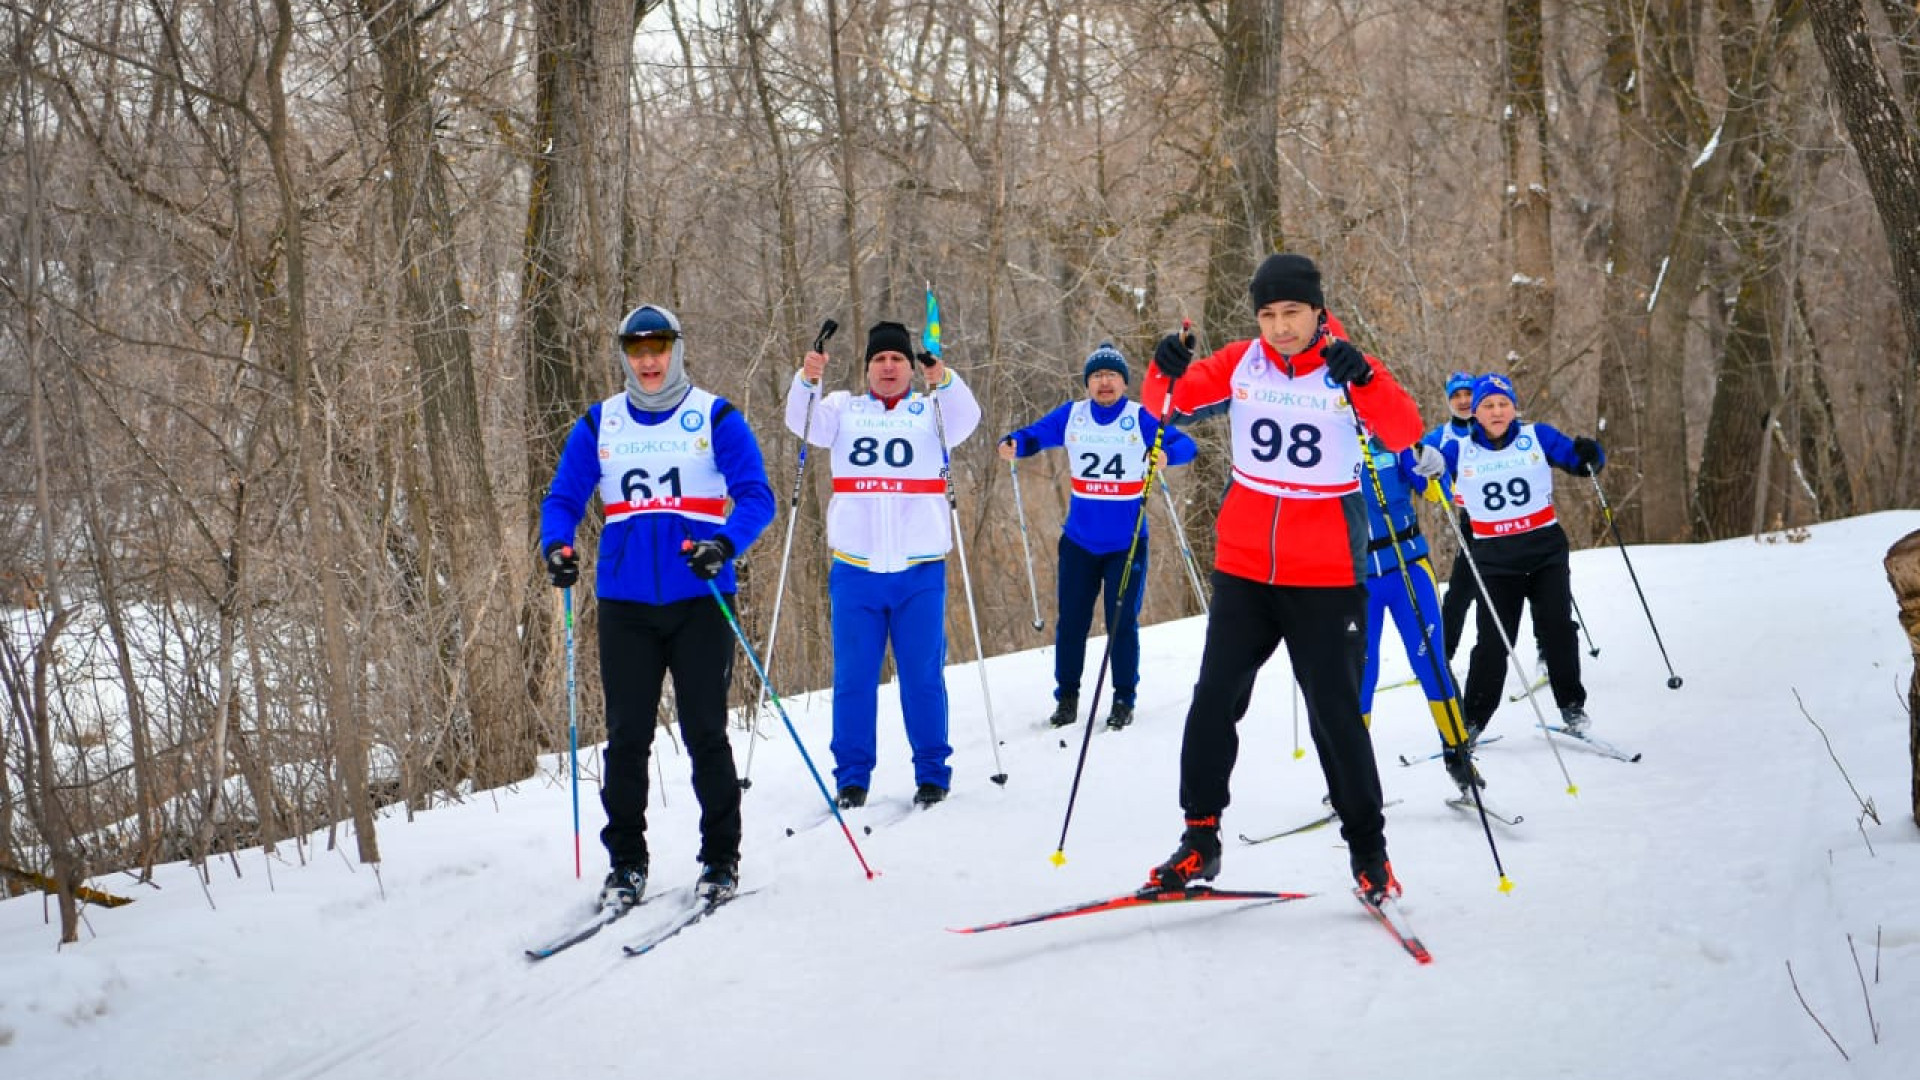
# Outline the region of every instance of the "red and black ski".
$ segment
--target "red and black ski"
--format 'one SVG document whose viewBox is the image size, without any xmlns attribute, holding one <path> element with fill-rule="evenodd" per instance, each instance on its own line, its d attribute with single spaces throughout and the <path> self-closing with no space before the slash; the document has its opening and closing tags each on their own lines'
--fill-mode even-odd
<svg viewBox="0 0 1920 1080">
<path fill-rule="evenodd" d="M 1292 892 L 1217 889 L 1205 886 L 1195 886 L 1184 890 L 1145 889 L 1135 892 L 1081 903 L 1031 915 L 966 928 L 948 928 L 953 933 L 973 934 L 1122 909 L 1198 901 L 1246 901 L 1260 903 L 1276 903 L 1307 898 L 1312 894 Z"/>
<path fill-rule="evenodd" d="M 1353 894 L 1360 903 L 1401 945 L 1417 962 L 1424 965 L 1432 962 L 1432 956 L 1413 931 L 1410 923 L 1391 897 L 1387 897 L 1377 904 L 1369 901 L 1359 889 L 1355 889 Z"/>
</svg>

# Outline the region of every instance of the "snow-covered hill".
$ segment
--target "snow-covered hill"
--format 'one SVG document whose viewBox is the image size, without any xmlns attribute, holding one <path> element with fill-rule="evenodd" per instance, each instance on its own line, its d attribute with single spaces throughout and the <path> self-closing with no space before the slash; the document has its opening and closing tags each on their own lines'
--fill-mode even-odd
<svg viewBox="0 0 1920 1080">
<path fill-rule="evenodd" d="M 1051 651 L 1041 648 L 989 662 L 1004 789 L 987 781 L 996 768 L 975 672 L 952 669 L 956 778 L 950 802 L 859 838 L 876 879 L 870 881 L 835 827 L 785 834 L 820 813 L 820 795 L 777 720 L 756 752 L 741 873 L 752 894 L 643 959 L 623 959 L 617 945 L 655 916 L 653 906 L 571 953 L 531 966 L 520 951 L 590 901 L 601 872 L 597 802 L 586 794 L 588 879 L 574 880 L 568 788 L 554 761 L 543 780 L 382 826 L 379 872 L 313 846 L 219 862 L 204 890 L 190 867 L 162 867 L 155 889 L 103 879 L 137 904 L 88 912 L 88 936 L 62 951 L 38 897 L 0 902 L 0 1073 L 8 1077 L 463 1077 L 639 1076 L 1004 1078 L 1086 1076 L 1910 1078 L 1920 1051 L 1920 834 L 1908 814 L 1906 648 L 1879 560 L 1920 515 L 1901 511 L 1819 526 L 1808 539 L 1632 549 L 1633 560 L 1684 688 L 1673 692 L 1618 550 L 1577 553 L 1574 586 L 1600 656 L 1584 660 L 1596 734 L 1645 752 L 1638 765 L 1563 749 L 1576 797 L 1524 704 L 1503 705 L 1481 763 L 1493 801 L 1527 820 L 1493 832 L 1514 891 L 1504 895 L 1479 822 L 1442 804 L 1451 789 L 1437 764 L 1404 769 L 1395 760 L 1437 745 L 1417 689 L 1383 692 L 1373 728 L 1389 796 L 1389 842 L 1411 914 L 1437 962 L 1415 966 L 1347 895 L 1346 858 L 1332 829 L 1249 848 L 1229 841 L 1221 886 L 1307 890 L 1314 899 L 1247 910 L 1224 904 L 1131 911 L 971 937 L 943 930 L 1134 888 L 1178 840 L 1178 738 L 1203 636 L 1200 619 L 1148 628 L 1137 724 L 1094 737 L 1061 868 L 1052 865 L 1079 742 L 1043 727 L 1050 704 Z M 1311 751 L 1296 759 L 1285 659 L 1275 659 L 1247 720 L 1226 833 L 1270 831 L 1314 817 L 1323 788 Z M 683 759 L 663 737 L 667 779 L 651 819 L 656 889 L 692 882 L 696 814 Z M 877 796 L 905 799 L 913 788 L 896 703 L 883 693 Z M 828 705 L 825 693 L 788 702 L 809 751 L 827 768 Z M 1882 814 L 1862 828 L 1847 778 Z M 1845 1062 L 1795 996 L 1798 990 L 1852 1060 Z M 1383 682 L 1407 671 L 1393 646 Z"/>
</svg>

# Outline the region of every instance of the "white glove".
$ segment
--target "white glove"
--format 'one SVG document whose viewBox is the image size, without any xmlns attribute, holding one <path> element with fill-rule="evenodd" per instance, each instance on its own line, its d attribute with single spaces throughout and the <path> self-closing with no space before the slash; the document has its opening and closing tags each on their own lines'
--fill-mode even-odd
<svg viewBox="0 0 1920 1080">
<path fill-rule="evenodd" d="M 1432 478 L 1446 472 L 1446 460 L 1438 450 L 1427 444 L 1418 444 L 1415 449 L 1414 473 L 1424 478 Z"/>
</svg>

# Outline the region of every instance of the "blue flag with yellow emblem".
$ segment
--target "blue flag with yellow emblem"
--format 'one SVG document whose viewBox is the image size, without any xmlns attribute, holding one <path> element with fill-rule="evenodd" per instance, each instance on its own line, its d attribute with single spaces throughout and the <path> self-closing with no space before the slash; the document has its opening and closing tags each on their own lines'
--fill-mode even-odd
<svg viewBox="0 0 1920 1080">
<path fill-rule="evenodd" d="M 926 289 L 926 305 L 925 320 L 922 335 L 922 343 L 925 350 L 936 358 L 941 357 L 941 329 L 939 311 L 937 301 L 929 283 Z"/>
</svg>

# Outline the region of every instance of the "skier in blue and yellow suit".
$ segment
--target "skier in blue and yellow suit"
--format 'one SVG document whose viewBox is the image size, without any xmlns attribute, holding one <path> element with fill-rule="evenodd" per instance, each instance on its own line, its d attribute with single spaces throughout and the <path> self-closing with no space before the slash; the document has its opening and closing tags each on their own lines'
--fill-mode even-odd
<svg viewBox="0 0 1920 1080">
<path fill-rule="evenodd" d="M 1380 668 L 1380 645 L 1385 615 L 1390 612 L 1401 636 L 1413 673 L 1423 687 L 1444 747 L 1443 759 L 1451 778 L 1464 789 L 1468 783 L 1483 783 L 1461 746 L 1466 740 L 1456 687 L 1446 661 L 1438 595 L 1426 540 L 1420 531 L 1411 496 L 1417 491 L 1435 503 L 1451 504 L 1444 484 L 1445 459 L 1434 447 L 1420 444 L 1396 454 L 1371 437 L 1361 485 L 1368 514 L 1369 540 L 1367 551 L 1367 646 L 1360 701 L 1363 717 L 1369 721 Z"/>
</svg>

